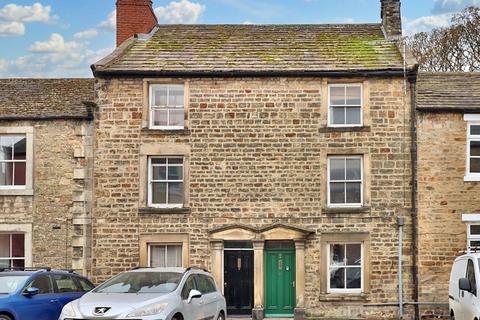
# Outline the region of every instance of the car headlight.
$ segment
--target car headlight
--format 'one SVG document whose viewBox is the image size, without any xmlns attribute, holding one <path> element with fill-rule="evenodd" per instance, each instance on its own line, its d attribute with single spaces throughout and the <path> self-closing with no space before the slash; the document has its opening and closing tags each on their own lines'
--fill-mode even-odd
<svg viewBox="0 0 480 320">
<path fill-rule="evenodd" d="M 69 303 L 63 307 L 62 311 L 62 315 L 70 317 L 72 317 L 76 316 L 76 313 L 74 308 L 73 307 L 72 303 Z"/>
<path fill-rule="evenodd" d="M 157 303 L 149 305 L 148 305 L 138 309 L 128 314 L 127 317 L 138 317 L 155 315 L 160 313 L 167 307 L 168 303 Z"/>
</svg>

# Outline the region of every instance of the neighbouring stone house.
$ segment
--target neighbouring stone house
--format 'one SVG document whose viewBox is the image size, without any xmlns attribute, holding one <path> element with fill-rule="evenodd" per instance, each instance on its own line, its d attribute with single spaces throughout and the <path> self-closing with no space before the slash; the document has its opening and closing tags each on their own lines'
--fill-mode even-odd
<svg viewBox="0 0 480 320">
<path fill-rule="evenodd" d="M 416 115 L 418 154 L 417 174 L 418 188 L 417 194 L 418 202 L 418 253 L 419 275 L 419 301 L 440 303 L 441 310 L 435 310 L 433 303 L 423 307 L 437 313 L 445 313 L 448 302 L 448 285 L 451 266 L 455 258 L 470 248 L 480 247 L 480 203 L 479 199 L 480 189 L 480 73 L 444 73 L 428 74 L 420 74 L 418 79 Z"/>
<path fill-rule="evenodd" d="M 90 222 L 91 190 L 92 186 L 91 173 L 93 161 L 92 145 L 93 111 L 91 107 L 94 100 L 94 79 L 64 79 L 54 80 L 32 79 L 0 79 L 0 267 L 17 267 L 48 266 L 56 268 L 73 268 L 86 274 L 89 267 L 91 232 Z"/>
<path fill-rule="evenodd" d="M 412 108 L 410 82 L 415 83 L 416 65 L 408 62 L 406 66 L 396 40 L 401 33 L 400 0 L 381 0 L 382 23 L 333 25 L 157 25 L 149 0 L 118 0 L 117 4 L 118 48 L 109 56 L 92 66 L 96 81 L 96 104 L 94 125 L 93 218 L 92 277 L 97 282 L 135 266 L 203 266 L 211 270 L 227 299 L 230 314 L 251 314 L 256 319 L 281 316 L 333 318 L 394 318 L 398 316 L 398 267 L 399 219 L 406 218 L 404 228 L 410 230 L 412 188 L 411 153 Z M 403 276 L 406 300 L 413 299 L 412 285 L 411 232 L 404 235 Z"/>
</svg>

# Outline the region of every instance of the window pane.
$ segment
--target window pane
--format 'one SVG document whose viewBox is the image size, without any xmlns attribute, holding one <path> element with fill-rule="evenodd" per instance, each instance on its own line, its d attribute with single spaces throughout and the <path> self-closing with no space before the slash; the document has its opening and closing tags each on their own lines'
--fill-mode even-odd
<svg viewBox="0 0 480 320">
<path fill-rule="evenodd" d="M 343 159 L 330 159 L 330 180 L 345 180 L 345 160 Z"/>
<path fill-rule="evenodd" d="M 166 204 L 166 200 L 167 184 L 165 183 L 152 183 L 152 203 L 157 204 Z"/>
<path fill-rule="evenodd" d="M 473 173 L 480 173 L 480 158 L 471 158 L 470 161 L 470 172 Z"/>
<path fill-rule="evenodd" d="M 361 160 L 359 159 L 346 159 L 346 180 L 361 180 Z"/>
<path fill-rule="evenodd" d="M 51 293 L 53 292 L 49 276 L 44 275 L 46 276 L 39 276 L 34 279 L 27 287 L 28 288 L 33 287 L 39 289 L 39 294 Z"/>
<path fill-rule="evenodd" d="M 153 89 L 154 94 L 153 95 L 153 106 L 166 106 L 167 104 L 167 87 L 165 86 L 157 86 L 153 87 Z"/>
<path fill-rule="evenodd" d="M 330 183 L 330 203 L 335 204 L 340 204 L 345 203 L 345 183 Z"/>
<path fill-rule="evenodd" d="M 168 169 L 168 180 L 182 180 L 183 178 L 183 166 L 169 166 Z"/>
<path fill-rule="evenodd" d="M 166 164 L 166 158 L 152 158 L 151 161 L 152 164 Z"/>
<path fill-rule="evenodd" d="M 13 158 L 13 151 L 12 146 L 13 142 L 12 140 L 12 136 L 0 136 L 0 160 L 12 160 Z"/>
<path fill-rule="evenodd" d="M 330 87 L 330 105 L 339 105 L 343 106 L 345 103 L 345 87 L 341 86 L 342 87 Z"/>
<path fill-rule="evenodd" d="M 184 126 L 184 109 L 170 109 L 169 114 L 170 115 L 169 122 L 170 120 L 169 125 L 172 126 Z"/>
<path fill-rule="evenodd" d="M 341 244 L 331 244 L 330 247 L 330 265 L 333 266 L 344 266 L 346 261 L 345 258 L 345 245 Z"/>
<path fill-rule="evenodd" d="M 13 158 L 15 160 L 25 160 L 26 158 L 26 137 L 22 136 L 14 136 L 12 137 L 13 147 L 13 153 L 14 151 Z"/>
<path fill-rule="evenodd" d="M 361 265 L 361 244 L 347 244 L 346 247 L 347 265 Z"/>
<path fill-rule="evenodd" d="M 13 181 L 13 163 L 9 162 L 11 163 L 0 163 L 0 186 L 11 186 Z"/>
<path fill-rule="evenodd" d="M 343 268 L 331 268 L 330 271 L 330 288 L 333 289 L 344 289 L 345 287 L 345 269 Z"/>
<path fill-rule="evenodd" d="M 345 109 L 346 115 L 346 124 L 361 124 L 361 108 L 355 107 L 348 107 Z"/>
<path fill-rule="evenodd" d="M 474 125 L 470 126 L 470 134 L 473 135 L 480 135 L 480 125 Z"/>
<path fill-rule="evenodd" d="M 15 260 L 12 260 L 12 267 L 15 268 L 23 268 L 25 267 L 25 263 L 24 259 L 19 259 Z"/>
<path fill-rule="evenodd" d="M 180 245 L 168 245 L 167 248 L 167 267 L 181 267 L 182 265 L 182 246 Z"/>
<path fill-rule="evenodd" d="M 8 234 L 0 234 L 0 258 L 6 258 L 10 257 L 10 235 Z"/>
<path fill-rule="evenodd" d="M 16 162 L 18 163 L 14 163 L 14 182 L 13 184 L 17 186 L 21 186 L 26 184 L 26 163 L 24 162 Z"/>
<path fill-rule="evenodd" d="M 182 204 L 183 202 L 183 183 L 169 183 L 168 194 L 169 203 L 172 204 Z"/>
<path fill-rule="evenodd" d="M 166 166 L 154 166 L 152 167 L 153 175 L 153 180 L 166 180 Z"/>
<path fill-rule="evenodd" d="M 183 86 L 173 86 L 169 88 L 169 106 L 183 106 L 184 100 L 184 91 Z"/>
<path fill-rule="evenodd" d="M 168 124 L 168 110 L 154 110 L 153 115 L 153 125 L 156 126 L 167 126 Z"/>
<path fill-rule="evenodd" d="M 153 267 L 165 267 L 165 247 L 166 246 L 163 245 L 159 246 L 151 246 L 150 249 L 150 266 Z"/>
<path fill-rule="evenodd" d="M 346 91 L 346 104 L 349 105 L 356 105 L 360 106 L 361 104 L 361 88 L 358 86 L 347 86 Z"/>
<path fill-rule="evenodd" d="M 361 268 L 357 267 L 359 268 L 347 268 L 346 272 L 346 276 L 347 280 L 346 287 L 348 289 L 360 289 L 361 287 Z"/>
<path fill-rule="evenodd" d="M 25 244 L 24 237 L 25 237 L 24 234 L 13 234 L 12 237 L 12 257 L 23 257 L 25 256 L 24 249 L 24 242 Z"/>
<path fill-rule="evenodd" d="M 345 124 L 345 108 L 343 107 L 333 107 L 331 108 L 332 116 L 332 124 Z"/>
<path fill-rule="evenodd" d="M 471 141 L 470 144 L 470 155 L 473 156 L 480 156 L 480 141 Z"/>
<path fill-rule="evenodd" d="M 346 183 L 346 202 L 349 203 L 360 203 L 361 201 L 361 183 Z"/>
<path fill-rule="evenodd" d="M 56 284 L 57 288 L 57 292 L 62 293 L 81 292 L 80 288 L 78 288 L 75 282 L 71 276 L 67 275 L 54 275 L 53 278 Z"/>
<path fill-rule="evenodd" d="M 82 278 L 77 278 L 81 286 L 83 292 L 87 292 L 93 290 L 94 288 L 94 287 L 91 283 L 86 280 Z"/>
<path fill-rule="evenodd" d="M 470 228 L 470 234 L 473 235 L 480 235 L 480 225 L 471 225 Z"/>
<path fill-rule="evenodd" d="M 169 164 L 183 164 L 183 158 L 169 158 L 168 161 Z"/>
</svg>

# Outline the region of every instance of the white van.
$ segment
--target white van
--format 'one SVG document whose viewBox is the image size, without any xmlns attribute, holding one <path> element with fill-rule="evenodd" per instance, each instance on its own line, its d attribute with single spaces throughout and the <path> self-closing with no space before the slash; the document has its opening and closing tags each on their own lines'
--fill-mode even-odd
<svg viewBox="0 0 480 320">
<path fill-rule="evenodd" d="M 480 277 L 479 266 L 480 253 L 471 253 L 460 256 L 456 259 L 453 265 L 450 278 L 449 287 L 449 306 L 451 319 L 462 320 L 480 320 L 480 290 L 477 290 Z"/>
</svg>

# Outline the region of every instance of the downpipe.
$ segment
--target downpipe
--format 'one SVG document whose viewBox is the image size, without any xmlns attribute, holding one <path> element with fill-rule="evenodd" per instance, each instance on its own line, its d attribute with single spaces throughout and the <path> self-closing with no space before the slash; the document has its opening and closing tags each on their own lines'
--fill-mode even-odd
<svg viewBox="0 0 480 320">
<path fill-rule="evenodd" d="M 398 244 L 398 296 L 399 318 L 403 320 L 404 314 L 403 290 L 403 228 L 405 224 L 405 217 L 398 217 L 398 237 L 399 235 Z"/>
</svg>

